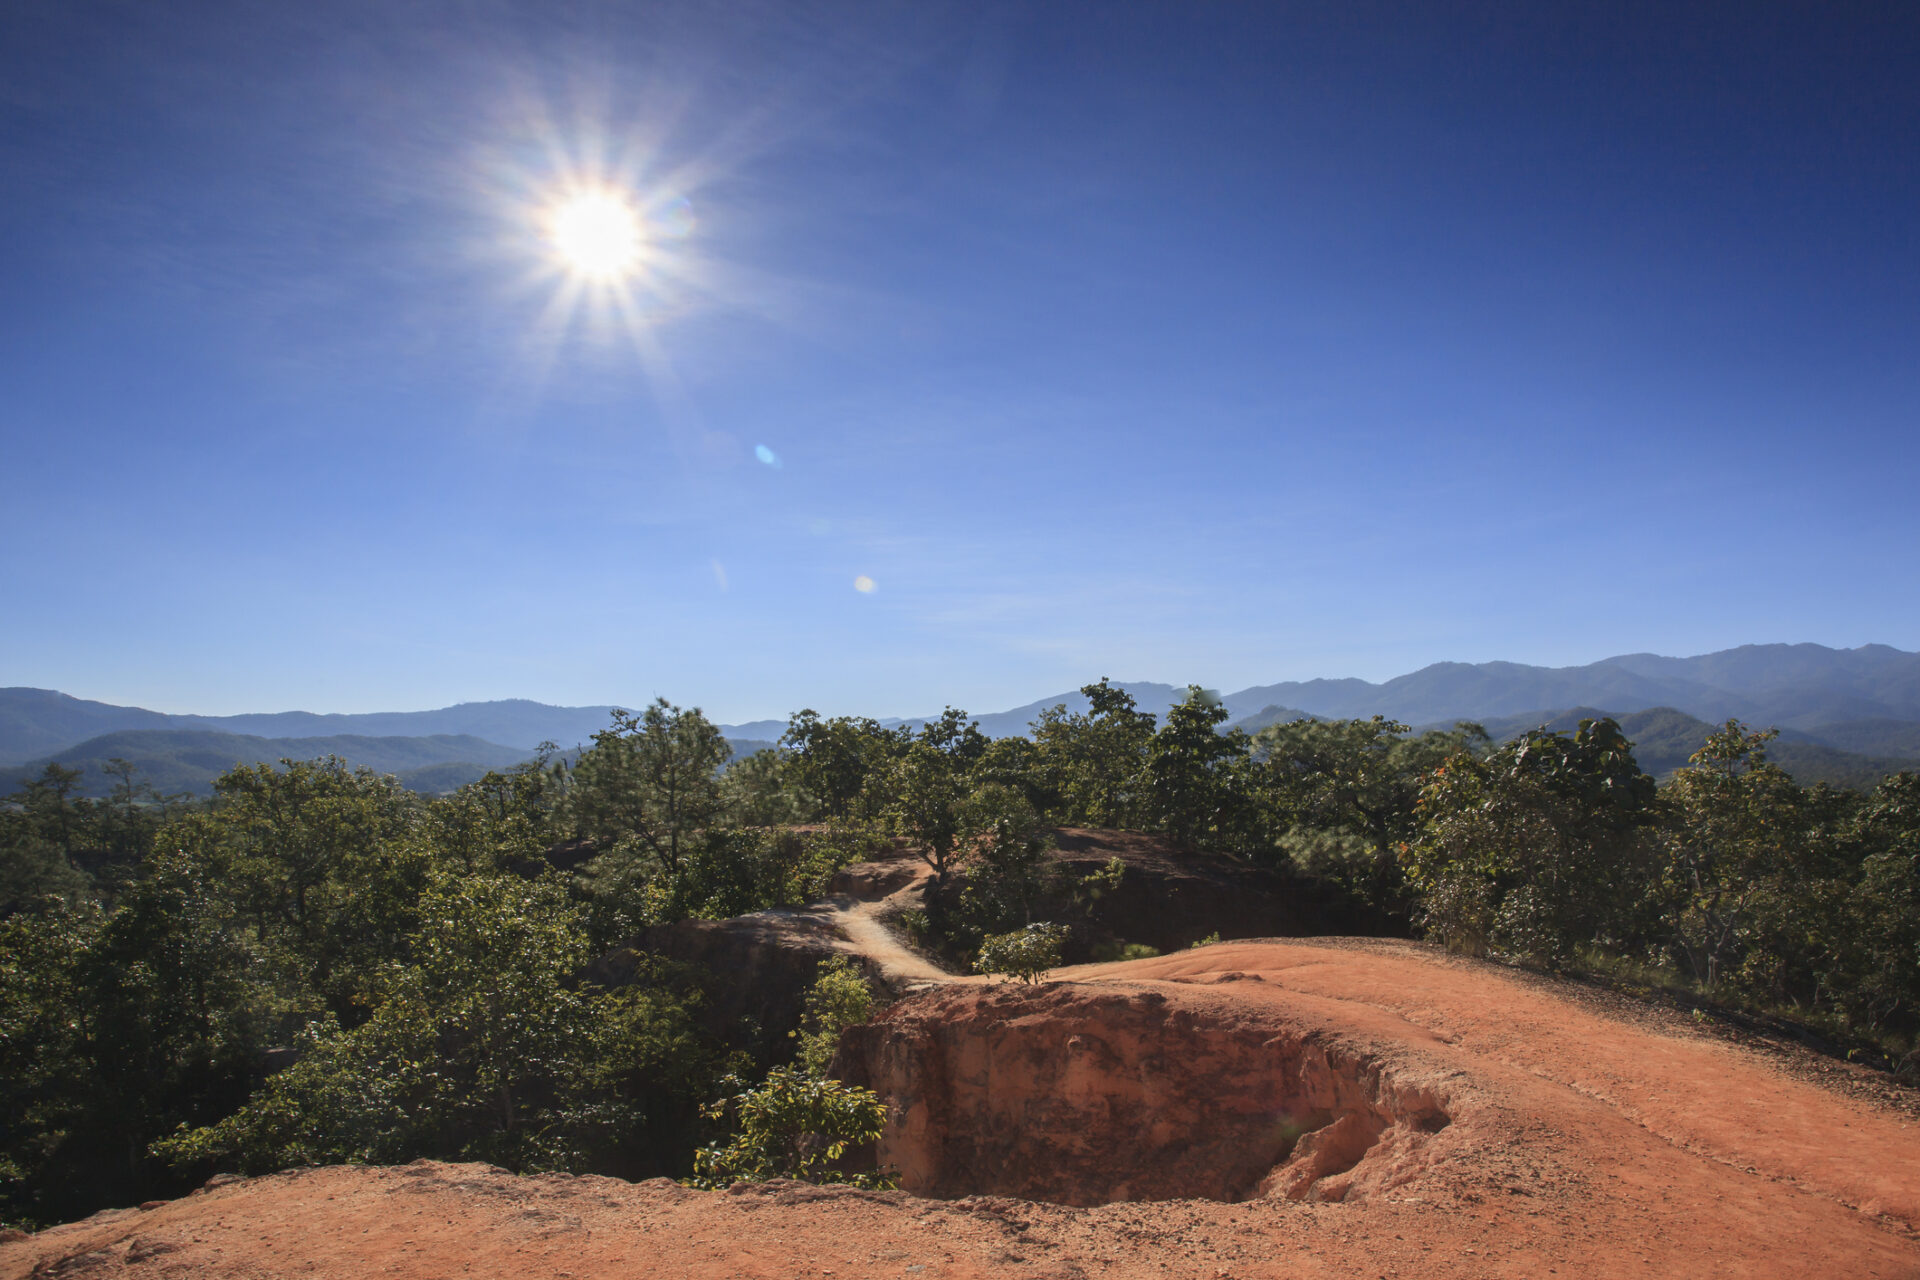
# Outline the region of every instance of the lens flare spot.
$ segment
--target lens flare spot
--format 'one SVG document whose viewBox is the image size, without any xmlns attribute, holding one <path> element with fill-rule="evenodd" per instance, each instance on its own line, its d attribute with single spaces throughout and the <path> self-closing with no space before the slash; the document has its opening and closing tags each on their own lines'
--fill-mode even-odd
<svg viewBox="0 0 1920 1280">
<path fill-rule="evenodd" d="M 873 578 L 864 574 L 856 577 L 853 584 L 856 591 L 865 594 L 873 593 L 876 589 L 876 584 Z"/>
<path fill-rule="evenodd" d="M 755 445 L 754 455 L 761 463 L 775 469 L 783 469 L 783 463 L 774 450 L 764 444 Z"/>
<path fill-rule="evenodd" d="M 675 196 L 661 202 L 650 214 L 649 223 L 656 233 L 666 238 L 685 239 L 695 230 L 696 220 L 691 204 L 684 196 Z"/>
</svg>

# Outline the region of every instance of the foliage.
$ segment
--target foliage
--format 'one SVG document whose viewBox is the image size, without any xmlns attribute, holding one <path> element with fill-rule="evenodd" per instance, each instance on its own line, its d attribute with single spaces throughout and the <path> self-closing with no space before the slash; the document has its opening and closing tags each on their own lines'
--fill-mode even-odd
<svg viewBox="0 0 1920 1280">
<path fill-rule="evenodd" d="M 670 872 L 636 842 L 623 839 L 608 852 L 589 860 L 576 875 L 573 888 L 587 910 L 589 934 L 596 946 L 607 948 L 632 938 L 641 928 L 688 918 L 720 919 L 770 908 L 800 904 L 823 896 L 835 872 L 844 866 L 873 857 L 886 844 L 885 837 L 868 825 L 857 823 L 810 830 L 718 826 L 698 834 L 686 847 L 678 872 Z"/>
<path fill-rule="evenodd" d="M 802 788 L 791 754 L 782 748 L 761 750 L 734 760 L 726 767 L 721 779 L 723 803 L 729 822 L 740 826 L 761 827 L 797 824 L 810 817 L 816 805 Z"/>
<path fill-rule="evenodd" d="M 1095 900 L 1119 888 L 1125 877 L 1126 865 L 1123 859 L 1116 855 L 1108 859 L 1099 870 L 1085 875 L 1076 887 L 1079 892 Z"/>
<path fill-rule="evenodd" d="M 873 994 L 858 966 L 849 956 L 835 956 L 822 963 L 805 999 L 805 1011 L 800 1029 L 790 1033 L 799 1041 L 797 1064 L 808 1076 L 822 1078 L 838 1048 L 841 1033 L 847 1028 L 865 1023 L 872 1015 L 875 1001 Z"/>
<path fill-rule="evenodd" d="M 468 871 L 488 871 L 537 862 L 562 837 L 562 816 L 571 777 L 565 764 L 553 758 L 554 743 L 543 743 L 535 759 L 503 772 L 495 771 L 427 804 L 428 839 L 441 855 Z"/>
<path fill-rule="evenodd" d="M 156 837 L 206 877 L 219 882 L 260 945 L 260 962 L 274 969 L 289 1001 L 302 1007 L 324 1007 L 349 1026 L 365 1017 L 386 964 L 401 957 L 432 862 L 431 845 L 422 837 L 420 801 L 391 778 L 332 759 L 237 767 L 219 779 L 211 808 L 185 815 Z"/>
<path fill-rule="evenodd" d="M 1019 930 L 986 937 L 975 959 L 975 968 L 979 973 L 1003 975 L 1028 984 L 1037 982 L 1050 970 L 1061 965 L 1062 949 L 1068 932 L 1065 926 L 1048 922 L 1038 922 Z"/>
<path fill-rule="evenodd" d="M 1145 767 L 1145 805 L 1152 823 L 1183 849 L 1194 849 L 1204 844 L 1219 848 L 1241 848 L 1252 814 L 1247 765 L 1247 736 L 1237 730 L 1224 734 L 1217 731 L 1229 714 L 1216 698 L 1197 686 L 1189 686 L 1187 699 L 1172 708 L 1147 747 Z"/>
<path fill-rule="evenodd" d="M 886 806 L 887 796 L 883 781 L 894 758 L 902 752 L 911 738 L 906 729 L 887 730 L 870 718 L 839 717 L 823 720 L 811 709 L 803 709 L 792 717 L 779 745 L 788 752 L 783 775 L 810 820 L 845 820 L 876 817 Z"/>
<path fill-rule="evenodd" d="M 1473 725 L 1419 736 L 1386 719 L 1272 725 L 1255 739 L 1221 731 L 1225 712 L 1195 687 L 1161 725 L 1106 681 L 1087 687 L 1089 713 L 1043 712 L 1030 738 L 990 742 L 953 708 L 917 730 L 799 713 L 779 748 L 734 762 L 702 713 L 661 703 L 616 720 L 571 769 L 550 753 L 432 800 L 334 759 L 232 769 L 205 803 L 159 798 L 123 760 L 105 800 L 80 795 L 71 769 L 43 769 L 0 804 L 0 1218 L 39 1224 L 181 1191 L 216 1168 L 436 1156 L 642 1176 L 693 1169 L 701 1100 L 750 1063 L 708 1034 L 694 975 L 641 952 L 624 952 L 633 980 L 612 992 L 593 986 L 594 958 L 653 924 L 799 904 L 822 896 L 835 870 L 908 836 L 949 883 L 899 923 L 921 941 L 1030 982 L 1059 964 L 1066 929 L 1054 924 L 997 932 L 1112 891 L 1126 866 L 1066 877 L 1050 846 L 1057 823 L 1160 829 L 1188 848 L 1264 862 L 1415 920 L 1449 946 L 1530 964 L 1597 966 L 1801 1020 L 1840 1040 L 1864 1036 L 1920 1072 L 1920 779 L 1900 774 L 1865 794 L 1800 784 L 1775 766 L 1773 739 L 1730 722 L 1658 789 L 1612 721 L 1528 733 L 1495 749 Z M 707 1181 L 788 1173 L 823 1178 L 881 1123 L 876 1099 L 819 1079 L 843 1028 L 871 1014 L 871 995 L 848 964 L 818 974 L 793 1068 L 725 1103 L 737 1136 L 699 1156 Z"/>
<path fill-rule="evenodd" d="M 1411 736 L 1406 725 L 1377 716 L 1367 720 L 1300 720 L 1268 726 L 1255 736 L 1256 784 L 1271 821 L 1281 830 L 1276 843 L 1295 867 L 1313 878 L 1337 884 L 1357 898 L 1389 912 L 1403 913 L 1409 908 L 1397 850 L 1417 834 L 1420 790 L 1434 770 L 1456 754 L 1482 755 L 1490 743 L 1477 724 Z"/>
<path fill-rule="evenodd" d="M 115 758 L 103 766 L 114 785 L 105 799 L 88 799 L 78 792 L 82 771 L 50 762 L 38 775 L 23 779 L 18 790 L 0 800 L 0 913 L 44 909 L 55 899 L 74 905 L 93 895 L 109 899 L 118 895 L 152 847 L 154 835 L 171 812 L 173 802 L 153 792 L 129 762 Z"/>
<path fill-rule="evenodd" d="M 1578 944 L 1631 932 L 1630 916 L 1651 857 L 1650 827 L 1656 816 L 1654 783 L 1635 765 L 1629 745 L 1612 720 L 1584 721 L 1573 737 L 1533 730 L 1484 758 L 1460 752 L 1436 770 L 1420 798 L 1423 831 L 1406 849 L 1407 878 L 1425 900 L 1420 913 L 1429 931 L 1455 950 L 1515 956 L 1555 965 L 1567 962 Z"/>
<path fill-rule="evenodd" d="M 1041 800 L 1063 826 L 1138 828 L 1146 819 L 1144 761 L 1155 727 L 1154 714 L 1137 710 L 1132 696 L 1103 677 L 1098 683 L 1085 686 L 1079 691 L 1090 700 L 1089 712 L 1068 715 L 1063 705 L 1044 711 L 1032 727 L 1032 771 Z"/>
<path fill-rule="evenodd" d="M 6 1217 L 42 1221 L 64 1219 L 99 1198 L 119 1198 L 154 1185 L 162 1174 L 146 1156 L 145 1143 L 178 1124 L 209 1119 L 229 1111 L 245 1098 L 261 1033 L 272 1025 L 271 1012 L 248 979 L 253 955 L 222 892 L 187 859 L 168 856 L 108 915 L 90 906 L 17 916 L 0 924 L 0 1065 L 5 1067 L 7 1118 L 0 1158 L 6 1183 Z"/>
<path fill-rule="evenodd" d="M 252 1173 L 295 1165 L 341 1162 L 397 1163 L 421 1156 L 492 1161 L 517 1170 L 581 1168 L 595 1155 L 634 1141 L 645 1122 L 633 1093 L 608 1087 L 652 1063 L 670 1078 L 699 1068 L 703 1057 L 684 1006 L 645 988 L 608 993 L 568 983 L 588 955 L 586 937 L 556 878 L 528 881 L 498 874 L 437 878 L 422 901 L 420 928 L 411 940 L 416 962 L 394 970 L 373 1017 L 351 1030 L 325 1019 L 303 1033 L 300 1061 L 269 1080 L 258 1098 L 213 1125 L 185 1131 L 156 1145 L 158 1151 L 176 1163 L 224 1162 Z"/>
<path fill-rule="evenodd" d="M 1158 957 L 1162 954 L 1158 949 L 1147 944 L 1114 941 L 1096 945 L 1093 949 L 1093 959 L 1097 962 L 1104 963 L 1128 961 Z"/>
<path fill-rule="evenodd" d="M 616 708 L 611 727 L 594 735 L 594 746 L 583 752 L 573 769 L 569 805 L 579 835 L 606 845 L 625 840 L 669 875 L 677 875 L 692 840 L 716 823 L 725 808 L 719 772 L 732 752 L 719 731 L 697 708 L 683 710 L 660 698 L 638 715 Z"/>
<path fill-rule="evenodd" d="M 1834 982 L 1834 999 L 1852 1023 L 1875 1031 L 1904 1021 L 1910 1025 L 1920 1011 L 1920 775 L 1908 773 L 1885 779 L 1849 821 L 1845 836 L 1861 858 L 1859 875 L 1851 886 L 1841 925 L 1846 944 L 1841 952 L 1843 969 Z"/>
<path fill-rule="evenodd" d="M 1023 792 L 998 782 L 980 788 L 959 805 L 958 824 L 965 838 L 967 866 L 963 902 L 967 916 L 991 929 L 1013 923 L 1030 924 L 1034 907 L 1061 880 L 1052 853 L 1055 839 Z"/>
<path fill-rule="evenodd" d="M 917 852 L 943 882 L 954 863 L 955 851 L 962 834 L 960 806 L 967 793 L 965 778 L 946 754 L 926 743 L 912 742 L 895 762 L 891 777 L 893 800 L 886 813 L 892 830 L 913 842 Z"/>
<path fill-rule="evenodd" d="M 783 1067 L 772 1070 L 762 1084 L 716 1103 L 706 1112 L 715 1120 L 732 1120 L 733 1135 L 725 1145 L 713 1145 L 696 1152 L 693 1185 L 716 1190 L 736 1182 L 788 1178 L 818 1183 L 844 1183 L 873 1188 L 890 1188 L 896 1183 L 887 1171 L 847 1172 L 835 1167 L 851 1149 L 877 1140 L 884 1131 L 888 1105 L 869 1089 Z"/>
<path fill-rule="evenodd" d="M 1819 918 L 1837 908 L 1845 893 L 1845 874 L 1814 810 L 1815 799 L 1766 758 L 1773 732 L 1753 733 L 1730 721 L 1676 773 L 1667 791 L 1672 813 L 1664 844 L 1665 860 L 1653 895 L 1669 952 L 1682 960 L 1705 991 L 1714 992 L 1729 975 L 1750 991 L 1771 987 L 1774 997 L 1784 996 L 1792 968 L 1827 967 L 1833 957 L 1801 953 L 1799 942 L 1832 932 Z"/>
</svg>

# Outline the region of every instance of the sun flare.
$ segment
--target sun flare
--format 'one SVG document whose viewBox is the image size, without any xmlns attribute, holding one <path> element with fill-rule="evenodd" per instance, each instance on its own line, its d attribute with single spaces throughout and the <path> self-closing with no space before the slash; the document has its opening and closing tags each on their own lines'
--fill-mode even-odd
<svg viewBox="0 0 1920 1280">
<path fill-rule="evenodd" d="M 641 220 L 633 206 L 618 193 L 604 189 L 575 192 L 555 204 L 549 220 L 549 239 L 560 258 L 577 277 L 600 282 L 614 282 L 629 275 L 639 266 L 643 247 Z"/>
</svg>

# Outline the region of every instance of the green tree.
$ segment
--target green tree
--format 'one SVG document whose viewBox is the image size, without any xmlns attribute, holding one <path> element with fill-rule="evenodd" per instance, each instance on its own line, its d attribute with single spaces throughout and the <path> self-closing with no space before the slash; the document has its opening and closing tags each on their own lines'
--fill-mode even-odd
<svg viewBox="0 0 1920 1280">
<path fill-rule="evenodd" d="M 626 840 L 645 853 L 669 876 L 679 875 L 684 857 L 696 834 L 714 825 L 723 813 L 724 799 L 719 773 L 732 751 L 719 731 L 697 708 L 682 710 L 661 698 L 637 716 L 616 708 L 611 727 L 595 734 L 595 745 L 581 755 L 572 772 L 571 804 L 581 835 L 610 846 Z"/>
<path fill-rule="evenodd" d="M 839 717 L 823 720 L 810 708 L 793 715 L 779 745 L 790 752 L 785 771 L 790 784 L 809 807 L 809 819 L 847 820 L 875 816 L 887 806 L 886 782 L 894 759 L 903 752 L 912 735 L 904 728 L 888 730 L 869 718 Z"/>
<path fill-rule="evenodd" d="M 992 739 L 968 772 L 975 787 L 1000 786 L 1010 788 L 1020 793 L 1031 807 L 1043 816 L 1061 812 L 1061 800 L 1056 778 L 1051 778 L 1043 767 L 1040 751 L 1031 737 L 1015 736 Z"/>
<path fill-rule="evenodd" d="M 1835 996 L 1852 1024 L 1875 1032 L 1902 1026 L 1910 1032 L 1920 1018 L 1920 774 L 1903 773 L 1884 779 L 1852 818 L 1849 834 L 1862 854 L 1848 905 L 1847 970 Z M 1906 1065 L 1913 1066 L 1916 1058 L 1910 1054 Z"/>
<path fill-rule="evenodd" d="M 1063 704 L 1047 710 L 1031 725 L 1033 752 L 1032 768 L 1043 798 L 1058 806 L 1051 813 L 1063 826 L 1138 829 L 1148 814 L 1146 761 L 1156 722 L 1153 713 L 1136 710 L 1133 697 L 1104 678 L 1079 690 L 1090 700 L 1088 712 L 1068 714 Z"/>
<path fill-rule="evenodd" d="M 37 778 L 26 779 L 19 790 L 0 801 L 0 913 L 43 907 L 54 899 L 77 903 L 89 888 L 89 878 L 74 865 L 73 855 L 84 842 L 93 814 L 93 803 L 73 796 L 81 772 L 50 763 Z"/>
<path fill-rule="evenodd" d="M 1229 714 L 1217 699 L 1197 686 L 1188 686 L 1188 696 L 1172 709 L 1148 745 L 1146 759 L 1146 800 L 1152 823 L 1182 848 L 1193 849 L 1203 845 L 1236 850 L 1242 847 L 1252 814 L 1247 735 L 1237 730 L 1224 734 L 1217 731 Z"/>
<path fill-rule="evenodd" d="M 1671 813 L 1656 901 L 1670 947 L 1707 991 L 1714 991 L 1730 978 L 1746 988 L 1785 998 L 1792 980 L 1789 955 L 1808 936 L 1832 932 L 1816 923 L 1822 908 L 1836 906 L 1844 891 L 1809 796 L 1785 772 L 1767 760 L 1766 746 L 1776 731 L 1753 732 L 1730 720 L 1673 777 L 1665 790 Z M 1827 968 L 1830 956 L 1813 962 Z"/>
<path fill-rule="evenodd" d="M 810 798 L 802 793 L 797 771 L 787 750 L 775 748 L 762 750 L 729 763 L 722 777 L 723 796 L 728 820 L 733 824 L 758 827 L 780 826 L 804 822 L 814 810 Z"/>
<path fill-rule="evenodd" d="M 109 758 L 103 770 L 114 782 L 108 797 L 97 809 L 97 842 L 115 888 L 131 877 L 138 863 L 152 852 L 153 838 L 171 815 L 180 797 L 165 797 L 141 778 L 137 766 L 124 758 Z"/>
<path fill-rule="evenodd" d="M 968 792 L 967 780 L 951 756 L 925 741 L 914 741 L 895 760 L 891 788 L 894 798 L 887 815 L 892 830 L 914 842 L 920 856 L 932 867 L 938 880 L 943 884 L 953 866 L 962 828 L 960 805 Z"/>
<path fill-rule="evenodd" d="M 1585 720 L 1572 736 L 1533 730 L 1484 757 L 1460 752 L 1434 772 L 1421 797 L 1422 833 L 1405 850 L 1409 882 L 1423 897 L 1421 916 L 1429 934 L 1456 950 L 1524 958 L 1564 966 L 1580 944 L 1629 934 L 1653 858 L 1651 832 L 1657 813 L 1655 783 L 1637 768 L 1628 742 L 1611 719 Z"/>
<path fill-rule="evenodd" d="M 952 762 L 957 772 L 970 773 L 985 755 L 992 742 L 981 731 L 976 721 L 971 720 L 964 711 L 948 706 L 940 716 L 923 724 L 916 736 L 918 741 L 941 752 Z"/>
<path fill-rule="evenodd" d="M 966 878 L 963 900 L 968 916 L 989 929 L 1003 928 L 1010 923 L 1031 924 L 1034 907 L 1060 884 L 1052 835 L 1038 812 L 1018 789 L 994 782 L 977 789 L 959 805 L 958 822 L 965 848 Z"/>
<path fill-rule="evenodd" d="M 1484 754 L 1490 743 L 1478 724 L 1411 736 L 1406 725 L 1377 716 L 1367 720 L 1297 720 L 1263 728 L 1254 738 L 1254 784 L 1272 824 L 1278 846 L 1295 866 L 1311 876 L 1336 883 L 1362 900 L 1389 911 L 1404 913 L 1408 908 L 1398 850 L 1418 833 L 1420 792 L 1433 770 L 1458 753 Z"/>
<path fill-rule="evenodd" d="M 564 762 L 554 759 L 554 743 L 542 743 L 536 758 L 506 771 L 491 771 L 449 795 L 434 798 L 426 807 L 427 836 L 439 859 L 472 873 L 534 863 L 559 841 L 562 834 L 562 817 L 570 777 Z"/>
<path fill-rule="evenodd" d="M 0 1057 L 10 1089 L 4 1142 L 9 1216 L 61 1220 L 103 1199 L 124 1201 L 167 1184 L 145 1145 L 178 1124 L 205 1122 L 240 1105 L 255 1075 L 273 1012 L 249 979 L 253 956 L 223 894 L 187 859 L 164 854 L 110 916 L 88 907 L 13 918 L 0 929 L 0 963 L 6 995 L 0 1002 Z"/>
<path fill-rule="evenodd" d="M 78 978 L 81 961 L 98 936 L 103 920 L 91 902 L 72 907 L 56 903 L 41 911 L 0 916 L 0 1118 L 0 1223 L 40 1225 L 64 1219 L 71 1198 L 62 1194 L 76 1170 L 60 1160 L 74 1130 L 87 1124 L 84 1088 L 88 1063 L 84 1043 L 91 1010 Z"/>
</svg>

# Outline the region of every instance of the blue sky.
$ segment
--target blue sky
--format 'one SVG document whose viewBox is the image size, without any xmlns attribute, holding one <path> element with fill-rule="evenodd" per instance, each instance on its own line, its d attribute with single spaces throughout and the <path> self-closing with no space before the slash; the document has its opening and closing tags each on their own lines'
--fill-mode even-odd
<svg viewBox="0 0 1920 1280">
<path fill-rule="evenodd" d="M 1908 5 L 544 4 L 115 5 L 77 2 L 0 7 L 0 532 L 8 549 L 0 680 L 173 711 L 412 709 L 493 697 L 630 704 L 660 693 L 731 722 L 816 708 L 883 715 L 1010 706 L 1106 675 L 1231 687 L 1315 676 L 1387 677 L 1438 660 L 1579 663 L 1630 650 L 1685 654 L 1768 640 L 1920 647 L 1916 414 L 1920 401 L 1920 22 Z M 585 174 L 647 209 L 647 269 L 623 293 L 572 289 L 543 233 L 542 206 Z"/>
</svg>

